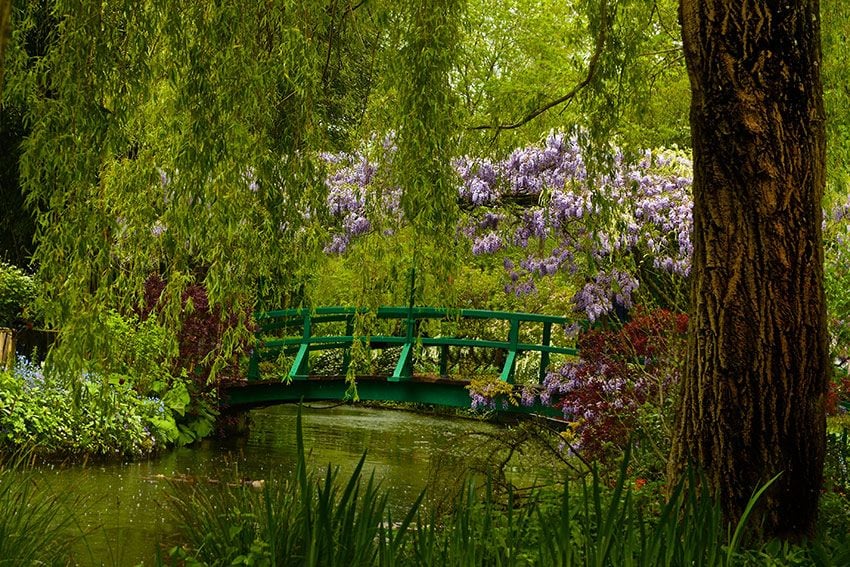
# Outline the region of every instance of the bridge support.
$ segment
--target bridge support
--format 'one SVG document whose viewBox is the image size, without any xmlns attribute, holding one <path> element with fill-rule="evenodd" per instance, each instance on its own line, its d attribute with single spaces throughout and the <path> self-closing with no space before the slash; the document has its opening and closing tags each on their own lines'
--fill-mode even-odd
<svg viewBox="0 0 850 567">
<path fill-rule="evenodd" d="M 313 377 L 309 379 L 289 382 L 260 382 L 231 386 L 222 391 L 223 412 L 228 413 L 284 403 L 298 403 L 302 401 L 352 401 L 350 394 L 351 384 L 342 377 Z M 384 401 L 442 406 L 470 409 L 470 400 L 467 382 L 449 379 L 413 377 L 409 380 L 393 382 L 384 377 L 365 376 L 358 378 L 356 388 L 358 401 Z M 536 405 L 532 407 L 508 405 L 497 410 L 501 413 L 534 414 L 561 418 L 560 410 L 547 406 Z"/>
</svg>

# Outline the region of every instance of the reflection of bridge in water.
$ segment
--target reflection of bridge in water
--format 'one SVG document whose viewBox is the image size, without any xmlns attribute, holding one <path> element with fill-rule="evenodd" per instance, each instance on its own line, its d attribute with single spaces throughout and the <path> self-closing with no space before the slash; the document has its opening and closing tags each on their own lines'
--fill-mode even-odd
<svg viewBox="0 0 850 567">
<path fill-rule="evenodd" d="M 302 401 L 351 399 L 352 388 L 346 377 L 358 364 L 352 351 L 362 347 L 391 353 L 397 349 L 391 372 L 355 375 L 357 398 L 362 401 L 391 401 L 470 408 L 469 379 L 454 367 L 463 367 L 464 358 L 481 349 L 490 350 L 500 366 L 492 370 L 505 385 L 513 385 L 518 359 L 528 353 L 540 353 L 535 370 L 538 383 L 543 383 L 552 355 L 577 355 L 576 348 L 551 344 L 553 326 L 564 326 L 570 322 L 562 317 L 524 313 L 421 307 L 381 307 L 374 309 L 338 307 L 260 312 L 256 318 L 259 326 L 257 345 L 250 360 L 247 383 L 230 386 L 223 393 L 228 408 L 239 409 Z M 337 351 L 338 368 L 332 374 L 313 372 L 318 351 Z M 556 415 L 561 413 L 552 407 L 537 405 L 499 404 L 499 411 Z M 505 336 L 506 340 L 490 339 L 482 336 Z M 373 329 L 368 334 L 359 329 Z"/>
</svg>

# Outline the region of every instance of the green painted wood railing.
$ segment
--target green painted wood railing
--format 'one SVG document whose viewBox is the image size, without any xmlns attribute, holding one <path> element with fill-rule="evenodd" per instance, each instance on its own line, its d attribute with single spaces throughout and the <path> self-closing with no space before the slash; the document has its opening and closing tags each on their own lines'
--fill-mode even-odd
<svg viewBox="0 0 850 567">
<path fill-rule="evenodd" d="M 389 335 L 354 336 L 355 317 L 371 313 L 368 308 L 338 307 L 321 307 L 314 309 L 294 309 L 256 313 L 255 317 L 259 327 L 257 334 L 258 341 L 249 364 L 248 381 L 261 380 L 260 361 L 276 358 L 280 353 L 296 355 L 288 373 L 289 380 L 303 380 L 309 377 L 309 352 L 328 349 L 343 349 L 343 374 L 351 363 L 350 350 L 355 341 L 360 341 L 372 348 L 402 347 L 392 375 L 387 378 L 393 382 L 409 380 L 413 374 L 413 359 L 416 346 L 439 347 L 439 371 L 441 376 L 447 376 L 449 347 L 467 347 L 505 350 L 506 355 L 499 379 L 512 384 L 518 355 L 528 352 L 540 352 L 539 382 L 544 380 L 551 354 L 577 355 L 576 348 L 551 345 L 553 325 L 565 325 L 570 322 L 566 318 L 548 315 L 480 310 L 424 307 L 380 307 L 373 311 L 378 320 L 398 320 L 401 324 L 401 332 Z M 417 331 L 420 322 L 426 320 L 458 321 L 464 319 L 507 321 L 509 328 L 506 340 L 498 340 L 444 336 L 421 336 Z M 345 322 L 344 335 L 313 335 L 313 329 L 320 323 Z M 521 342 L 521 330 L 530 325 L 543 325 L 539 343 Z M 276 333 L 283 336 L 271 336 Z"/>
</svg>

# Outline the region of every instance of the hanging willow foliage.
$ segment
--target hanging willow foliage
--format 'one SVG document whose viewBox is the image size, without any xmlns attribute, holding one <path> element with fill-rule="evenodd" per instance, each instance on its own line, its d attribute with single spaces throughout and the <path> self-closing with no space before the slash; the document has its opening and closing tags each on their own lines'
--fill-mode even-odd
<svg viewBox="0 0 850 567">
<path fill-rule="evenodd" d="M 414 232 L 412 265 L 426 265 L 430 270 L 420 270 L 419 287 L 410 293 L 423 300 L 429 292 L 431 299 L 448 297 L 451 293 L 451 282 L 455 267 L 455 259 L 446 243 L 454 237 L 459 211 L 457 201 L 457 180 L 450 161 L 456 157 L 456 134 L 455 95 L 449 81 L 458 47 L 461 0 L 442 0 L 426 3 L 408 0 L 396 40 L 399 54 L 393 75 L 399 100 L 398 151 L 393 161 L 396 183 L 403 188 L 401 206 Z"/>
<path fill-rule="evenodd" d="M 333 42 L 339 39 L 339 6 L 309 0 L 193 2 L 99 2 L 59 0 L 40 11 L 38 1 L 16 10 L 6 67 L 10 95 L 26 101 L 31 130 L 21 161 L 22 181 L 31 203 L 38 206 L 38 247 L 34 258 L 45 291 L 40 302 L 47 323 L 61 329 L 58 361 L 80 368 L 109 348 L 101 325 L 110 308 L 132 313 L 142 301 L 144 282 L 154 273 L 168 283 L 162 297 L 162 322 L 175 331 L 179 326 L 182 293 L 190 283 L 202 283 L 208 291 L 211 306 L 241 314 L 239 327 L 224 336 L 220 363 L 247 332 L 248 315 L 261 299 L 274 306 L 304 302 L 302 281 L 327 239 L 321 224 L 326 195 L 317 154 L 326 141 L 327 99 L 323 99 Z M 448 1 L 444 10 L 426 9 L 413 1 L 382 21 L 398 22 L 409 41 L 391 72 L 410 78 L 413 67 L 420 76 L 398 92 L 399 143 L 403 172 L 405 209 L 417 231 L 426 231 L 433 242 L 454 230 L 455 206 L 449 164 L 452 145 L 448 75 L 454 43 L 453 18 L 459 2 Z M 26 48 L 38 36 L 46 46 L 38 57 Z"/>
</svg>

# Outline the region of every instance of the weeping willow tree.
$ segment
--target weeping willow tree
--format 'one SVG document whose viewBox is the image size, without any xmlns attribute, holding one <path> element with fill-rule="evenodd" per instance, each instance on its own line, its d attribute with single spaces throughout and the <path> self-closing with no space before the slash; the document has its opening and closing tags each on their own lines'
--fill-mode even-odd
<svg viewBox="0 0 850 567">
<path fill-rule="evenodd" d="M 20 167 L 29 202 L 38 207 L 39 245 L 34 258 L 47 291 L 41 303 L 48 322 L 75 339 L 61 360 L 79 363 L 109 338 L 97 332 L 109 308 L 130 311 L 141 302 L 144 279 L 156 273 L 166 281 L 164 321 L 178 320 L 180 292 L 193 282 L 204 283 L 213 305 L 245 315 L 260 297 L 274 307 L 303 300 L 315 261 L 327 237 L 322 226 L 325 192 L 317 150 L 345 148 L 367 113 L 369 131 L 395 130 L 399 147 L 389 182 L 403 188 L 402 204 L 411 235 L 405 247 L 373 239 L 366 256 L 391 260 L 395 268 L 419 266 L 415 295 L 422 302 L 451 293 L 456 206 L 450 161 L 457 147 L 453 133 L 459 124 L 455 94 L 462 2 L 449 0 L 421 5 L 417 2 L 287 1 L 262 4 L 227 2 L 211 6 L 185 6 L 180 3 L 95 3 L 34 0 L 16 8 L 7 67 L 12 78 L 9 96 L 24 103 L 30 129 Z M 636 50 L 636 0 L 576 2 L 570 10 L 588 21 L 575 32 L 587 36 L 576 52 L 590 61 L 579 64 L 577 93 L 585 93 L 596 138 L 603 139 L 617 119 L 615 99 L 628 91 L 622 84 L 608 97 L 608 86 L 622 83 L 622 51 Z M 243 324 L 226 337 L 224 352 L 245 332 Z M 26 49 L 36 40 L 39 50 Z"/>
<path fill-rule="evenodd" d="M 21 160 L 22 181 L 31 203 L 40 205 L 35 258 L 44 292 L 39 305 L 47 322 L 62 331 L 56 359 L 75 367 L 105 350 L 109 337 L 99 331 L 110 308 L 132 313 L 142 302 L 145 281 L 155 274 L 167 283 L 161 298 L 163 323 L 174 330 L 179 326 L 182 293 L 192 282 L 205 285 L 211 306 L 239 315 L 239 324 L 225 335 L 220 353 L 226 357 L 246 329 L 259 296 L 279 305 L 299 301 L 299 278 L 309 271 L 326 238 L 322 227 L 325 193 L 317 152 L 341 141 L 330 136 L 352 119 L 341 100 L 342 62 L 339 43 L 354 40 L 345 34 L 360 25 L 359 45 L 375 48 L 376 36 L 370 34 L 387 22 L 398 26 L 408 40 L 397 62 L 386 68 L 406 78 L 414 67 L 420 74 L 412 84 L 398 79 L 394 113 L 386 128 L 398 128 L 401 163 L 405 164 L 405 207 L 416 228 L 428 231 L 431 242 L 448 233 L 431 229 L 435 218 L 450 224 L 453 185 L 447 179 L 452 137 L 447 74 L 452 51 L 439 42 L 451 42 L 459 4 L 448 1 L 438 10 L 425 10 L 419 3 L 393 4 L 313 1 L 188 3 L 180 2 L 47 2 L 47 14 L 36 9 L 41 2 L 30 2 L 13 11 L 13 31 L 6 58 L 7 95 L 26 101 L 30 129 Z M 48 19 L 49 41 L 43 56 L 30 57 L 25 46 Z"/>
</svg>

